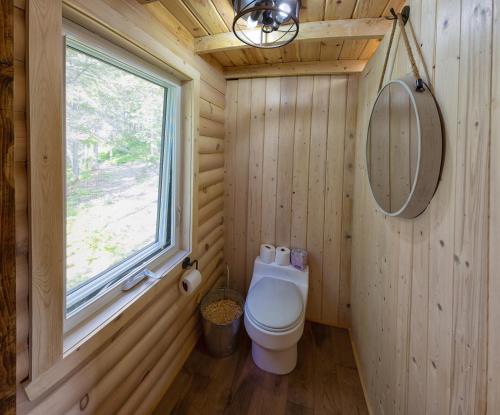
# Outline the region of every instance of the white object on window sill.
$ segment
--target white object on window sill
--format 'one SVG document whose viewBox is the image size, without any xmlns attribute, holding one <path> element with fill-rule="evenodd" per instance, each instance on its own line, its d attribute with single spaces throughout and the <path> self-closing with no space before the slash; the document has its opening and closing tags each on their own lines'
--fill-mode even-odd
<svg viewBox="0 0 500 415">
<path fill-rule="evenodd" d="M 157 274 L 153 272 L 148 269 L 144 269 L 144 270 L 136 275 L 130 277 L 125 281 L 123 283 L 121 287 L 122 291 L 129 291 L 144 280 L 148 278 L 155 280 L 158 280 L 162 278 L 162 276 Z"/>
<path fill-rule="evenodd" d="M 73 328 L 66 332 L 64 338 L 64 356 L 68 355 L 73 350 L 89 338 L 89 336 L 102 329 L 107 323 L 112 320 L 139 297 L 155 285 L 159 280 L 170 276 L 175 267 L 181 266 L 182 262 L 190 253 L 184 250 L 179 250 L 169 258 L 163 264 L 152 264 L 155 272 L 150 272 L 159 278 L 148 278 L 147 281 L 135 290 L 122 291 L 115 301 L 93 313 L 86 319 Z"/>
</svg>

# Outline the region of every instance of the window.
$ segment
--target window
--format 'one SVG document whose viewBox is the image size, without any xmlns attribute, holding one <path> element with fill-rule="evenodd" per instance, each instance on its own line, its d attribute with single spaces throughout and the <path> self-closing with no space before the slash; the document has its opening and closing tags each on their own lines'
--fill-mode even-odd
<svg viewBox="0 0 500 415">
<path fill-rule="evenodd" d="M 29 400 L 39 399 L 61 379 L 70 375 L 93 354 L 131 323 L 153 300 L 172 287 L 170 280 L 182 274 L 182 262 L 191 253 L 198 237 L 195 224 L 197 184 L 195 169 L 199 114 L 200 72 L 166 47 L 151 48 L 136 38 L 137 28 L 122 20 L 120 34 L 94 19 L 71 8 L 62 10 L 72 21 L 62 18 L 60 8 L 27 4 L 30 18 L 28 84 L 29 154 L 30 310 L 30 381 L 24 387 Z M 122 290 L 145 276 L 146 280 L 129 290 Z"/>
<path fill-rule="evenodd" d="M 153 259 L 166 256 L 176 248 L 176 202 L 177 174 L 176 164 L 178 125 L 179 87 L 155 71 L 144 70 L 144 66 L 114 56 L 70 37 L 66 37 L 65 51 L 65 245 L 66 329 L 71 328 L 86 315 L 85 310 L 98 308 L 120 293 L 123 281 L 143 273 Z"/>
</svg>

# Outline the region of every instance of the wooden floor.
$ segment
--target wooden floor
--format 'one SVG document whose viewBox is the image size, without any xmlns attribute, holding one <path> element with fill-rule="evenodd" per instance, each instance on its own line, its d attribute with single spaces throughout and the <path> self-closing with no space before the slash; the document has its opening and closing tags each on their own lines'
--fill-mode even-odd
<svg viewBox="0 0 500 415">
<path fill-rule="evenodd" d="M 184 367 L 153 415 L 184 414 L 232 414 L 236 415 L 255 414 L 273 415 L 288 414 L 368 414 L 347 330 L 306 323 L 304 334 L 299 344 L 299 359 L 297 367 L 291 374 L 284 376 L 272 375 L 261 370 L 253 363 L 249 339 L 242 333 L 239 350 L 233 355 L 223 359 L 214 359 L 207 355 L 201 341 L 197 346 L 189 358 Z"/>
</svg>

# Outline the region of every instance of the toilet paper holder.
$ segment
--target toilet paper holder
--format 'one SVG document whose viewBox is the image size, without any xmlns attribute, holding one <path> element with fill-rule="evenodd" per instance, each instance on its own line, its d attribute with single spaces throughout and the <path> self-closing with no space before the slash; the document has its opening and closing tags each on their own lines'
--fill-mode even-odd
<svg viewBox="0 0 500 415">
<path fill-rule="evenodd" d="M 189 256 L 185 258 L 182 263 L 182 269 L 186 269 L 190 268 L 194 265 L 195 265 L 197 270 L 198 270 L 198 260 L 196 259 L 191 262 L 191 260 Z"/>
</svg>

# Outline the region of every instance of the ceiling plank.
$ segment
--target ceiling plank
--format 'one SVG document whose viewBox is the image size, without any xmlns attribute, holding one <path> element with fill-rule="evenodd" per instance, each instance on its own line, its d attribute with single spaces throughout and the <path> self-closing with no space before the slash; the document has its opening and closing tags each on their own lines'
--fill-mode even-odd
<svg viewBox="0 0 500 415">
<path fill-rule="evenodd" d="M 323 20 L 324 18 L 325 0 L 302 0 L 300 9 L 299 14 L 299 18 L 300 22 L 307 22 Z"/>
<path fill-rule="evenodd" d="M 362 72 L 365 66 L 367 61 L 363 60 L 338 60 L 329 62 L 320 61 L 310 62 L 298 62 L 256 65 L 229 67 L 225 68 L 225 75 L 226 79 L 239 79 L 248 78 L 271 77 L 296 76 L 307 75 L 327 75 L 336 74 L 355 73 Z"/>
<path fill-rule="evenodd" d="M 358 0 L 352 17 L 357 18 L 376 17 L 381 16 L 390 0 L 379 0 L 375 1 L 371 0 Z"/>
<path fill-rule="evenodd" d="M 233 65 L 231 66 L 243 66 L 248 65 L 250 64 L 246 56 L 243 52 L 242 50 L 234 50 L 226 52 L 226 54 L 227 58 L 231 61 Z"/>
<path fill-rule="evenodd" d="M 291 43 L 286 45 L 282 47 L 278 48 L 281 53 L 282 58 L 283 62 L 296 62 L 300 61 L 300 54 L 299 47 L 297 42 L 293 42 Z"/>
<path fill-rule="evenodd" d="M 324 16 L 325 20 L 344 19 L 351 18 L 353 14 L 356 4 L 356 0 L 346 0 L 342 1 L 334 0 L 326 0 L 325 5 L 325 9 Z"/>
<path fill-rule="evenodd" d="M 301 6 L 299 14 L 299 19 L 300 23 L 319 21 L 325 20 L 324 12 L 325 8 L 325 0 L 301 0 Z M 296 59 L 293 59 L 293 54 L 290 53 L 282 55 L 285 62 L 294 61 L 316 61 L 320 59 L 321 42 L 317 41 L 313 42 L 308 42 L 306 46 L 299 43 L 295 43 L 296 49 L 292 49 L 296 54 Z"/>
<path fill-rule="evenodd" d="M 326 0 L 324 18 L 325 20 L 348 19 L 352 18 L 357 2 L 357 0 L 345 0 L 341 1 L 337 0 Z M 343 40 L 336 41 L 322 42 L 320 54 L 320 60 L 324 61 L 340 59 L 339 57 L 343 47 Z"/>
<path fill-rule="evenodd" d="M 339 59 L 358 59 L 366 47 L 368 41 L 352 41 L 348 42 L 345 42 L 343 46 L 340 54 Z"/>
<path fill-rule="evenodd" d="M 265 62 L 268 63 L 282 63 L 283 61 L 282 55 L 278 48 L 273 48 L 269 49 L 262 49 L 262 53 L 264 57 Z"/>
<path fill-rule="evenodd" d="M 305 41 L 313 41 L 333 39 L 346 40 L 381 39 L 390 28 L 391 22 L 383 18 L 369 18 L 367 19 L 353 19 L 322 21 L 304 23 L 300 25 L 300 30 L 296 40 Z M 195 39 L 195 52 L 199 54 L 221 51 L 226 51 L 245 48 L 249 46 L 238 40 L 232 32 L 202 37 Z"/>
<path fill-rule="evenodd" d="M 299 53 L 300 61 L 315 61 L 320 60 L 322 44 L 325 42 L 316 41 L 314 42 L 307 42 L 303 43 L 297 42 L 297 46 L 299 47 Z"/>
<path fill-rule="evenodd" d="M 233 62 L 229 59 L 225 52 L 219 52 L 221 53 L 216 53 L 209 55 L 208 54 L 204 56 L 212 56 L 224 67 L 230 66 L 234 66 Z"/>
<path fill-rule="evenodd" d="M 359 57 L 359 59 L 364 59 L 369 60 L 373 55 L 380 45 L 381 40 L 371 40 L 367 42 L 367 44 Z"/>
<path fill-rule="evenodd" d="M 189 9 L 203 25 L 211 34 L 215 34 L 227 32 L 229 30 L 226 24 L 216 8 L 212 2 L 208 0 L 183 0 L 184 3 Z"/>
<path fill-rule="evenodd" d="M 397 11 L 406 0 L 358 0 L 353 14 L 353 18 L 366 18 L 384 16 L 388 15 L 391 7 L 394 7 Z M 368 41 L 345 41 L 340 54 L 340 59 L 359 59 L 368 45 Z"/>
<path fill-rule="evenodd" d="M 320 59 L 318 60 L 325 61 L 330 61 L 339 59 L 340 53 L 342 48 L 343 41 L 337 41 L 334 40 L 322 42 L 320 54 Z"/>
<path fill-rule="evenodd" d="M 228 30 L 232 30 L 232 26 L 235 14 L 233 8 L 228 0 L 211 0 L 213 4 L 217 10 L 219 14 L 224 21 L 228 29 Z"/>
<path fill-rule="evenodd" d="M 161 3 L 158 1 L 156 2 L 150 2 L 144 6 L 160 23 L 166 27 L 168 31 L 174 34 L 177 39 L 179 39 L 180 43 L 189 48 L 193 48 L 193 37 L 187 28 Z"/>
<path fill-rule="evenodd" d="M 159 0 L 165 8 L 180 21 L 183 26 L 186 27 L 193 37 L 207 36 L 209 33 L 198 20 L 181 0 Z"/>
<path fill-rule="evenodd" d="M 384 10 L 383 15 L 384 16 L 389 16 L 390 14 L 390 9 L 394 7 L 395 11 L 399 13 L 405 4 L 407 0 L 389 0 Z"/>
</svg>

